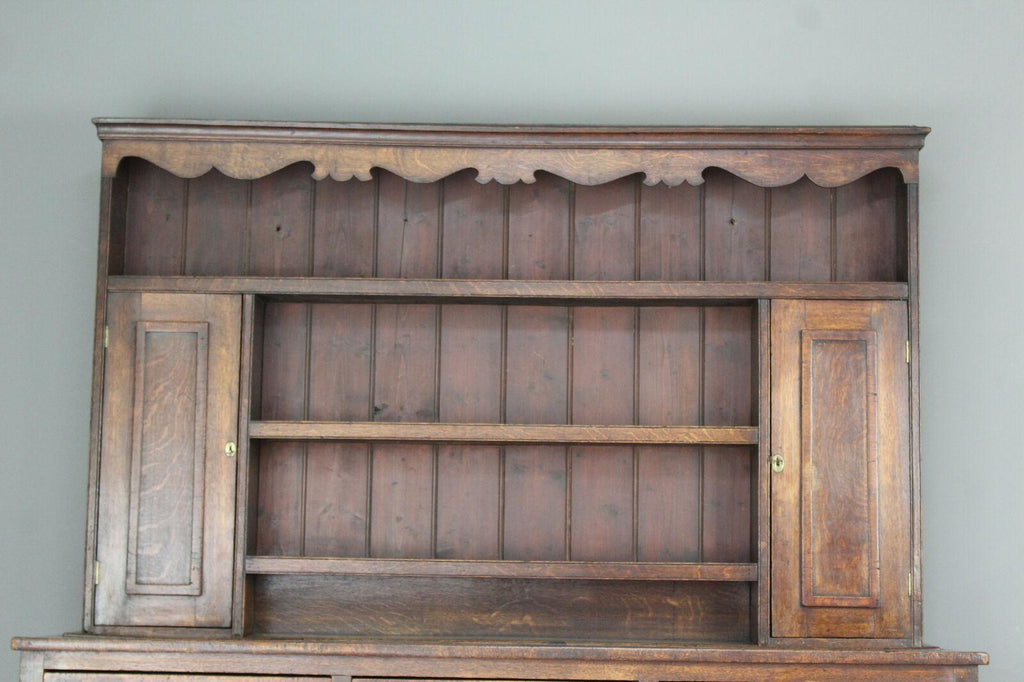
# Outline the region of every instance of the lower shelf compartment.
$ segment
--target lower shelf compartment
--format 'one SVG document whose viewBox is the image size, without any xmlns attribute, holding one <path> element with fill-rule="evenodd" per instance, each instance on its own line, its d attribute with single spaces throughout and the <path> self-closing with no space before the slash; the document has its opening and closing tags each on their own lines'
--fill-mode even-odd
<svg viewBox="0 0 1024 682">
<path fill-rule="evenodd" d="M 667 581 L 543 580 L 539 579 L 348 575 L 262 575 L 250 575 L 251 632 L 259 636 L 406 638 L 607 642 L 720 642 L 743 643 L 752 641 L 751 606 L 753 582 Z"/>
<path fill-rule="evenodd" d="M 22 653 L 22 682 L 115 680 L 119 682 L 150 682 L 154 680 L 217 680 L 224 675 L 238 675 L 255 680 L 325 678 L 334 682 L 365 679 L 438 681 L 443 680 L 659 680 L 665 682 L 745 682 L 814 680 L 820 682 L 914 681 L 967 682 L 977 679 L 977 666 L 988 664 L 987 654 L 926 649 L 866 650 L 774 649 L 750 645 L 666 646 L 541 645 L 521 643 L 446 641 L 442 642 L 244 638 L 196 640 L 69 636 L 45 639 L 15 638 L 13 647 Z M 117 673 L 112 677 L 95 676 L 104 672 Z"/>
</svg>

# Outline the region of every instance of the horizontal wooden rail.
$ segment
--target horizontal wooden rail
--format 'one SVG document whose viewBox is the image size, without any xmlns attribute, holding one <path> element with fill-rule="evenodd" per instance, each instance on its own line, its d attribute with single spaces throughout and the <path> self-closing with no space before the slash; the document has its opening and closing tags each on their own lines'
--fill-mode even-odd
<svg viewBox="0 0 1024 682">
<path fill-rule="evenodd" d="M 296 557 L 250 556 L 246 558 L 246 572 L 250 574 L 297 574 L 502 578 L 515 578 L 652 581 L 657 580 L 755 582 L 757 578 L 757 565 L 745 563 L 645 563 L 615 562 L 528 561 L 408 559 Z"/>
<path fill-rule="evenodd" d="M 908 284 L 897 282 L 789 282 L 661 281 L 472 280 L 298 277 L 192 277 L 164 276 L 112 276 L 107 282 L 110 291 L 190 292 L 195 293 L 249 293 L 272 297 L 288 297 L 310 300 L 355 299 L 396 299 L 426 302 L 547 303 L 582 303 L 598 305 L 635 304 L 668 305 L 687 301 L 710 303 L 725 303 L 764 298 L 832 299 L 905 299 L 908 294 Z"/>
<path fill-rule="evenodd" d="M 750 426 L 624 426 L 485 424 L 379 422 L 254 421 L 249 424 L 249 437 L 260 439 L 295 440 L 404 441 L 474 443 L 545 443 L 655 445 L 681 444 L 688 445 L 756 445 L 758 441 L 758 428 Z"/>
</svg>

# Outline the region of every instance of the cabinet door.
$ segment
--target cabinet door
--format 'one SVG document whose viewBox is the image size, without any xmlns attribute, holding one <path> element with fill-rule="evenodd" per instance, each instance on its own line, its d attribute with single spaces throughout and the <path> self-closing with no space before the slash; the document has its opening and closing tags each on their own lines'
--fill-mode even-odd
<svg viewBox="0 0 1024 682">
<path fill-rule="evenodd" d="M 95 595 L 95 624 L 101 625 L 230 627 L 231 621 L 232 576 L 235 506 L 235 458 L 226 455 L 226 445 L 236 442 L 240 336 L 240 297 L 223 295 L 113 293 L 108 298 L 109 339 L 105 363 L 97 541 L 97 579 Z"/>
<path fill-rule="evenodd" d="M 903 302 L 773 301 L 771 331 L 772 454 L 784 457 L 783 469 L 771 474 L 772 582 L 772 634 L 776 637 L 904 638 L 912 636 L 909 586 L 911 547 L 909 443 L 909 366 L 906 362 L 907 310 Z"/>
</svg>

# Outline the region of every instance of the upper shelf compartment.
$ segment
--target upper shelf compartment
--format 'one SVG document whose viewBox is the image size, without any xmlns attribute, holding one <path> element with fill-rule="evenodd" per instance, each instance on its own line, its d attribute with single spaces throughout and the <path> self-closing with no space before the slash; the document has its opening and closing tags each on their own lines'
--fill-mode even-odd
<svg viewBox="0 0 1024 682">
<path fill-rule="evenodd" d="M 215 170 L 190 180 L 178 177 L 145 160 L 131 158 L 122 163 L 116 183 L 110 275 L 159 276 L 280 277 L 582 281 L 907 282 L 907 187 L 895 168 L 880 168 L 841 188 L 823 188 L 804 178 L 787 186 L 763 188 L 717 168 L 706 169 L 703 185 L 647 186 L 639 173 L 592 187 L 540 172 L 533 184 L 478 184 L 475 171 L 463 171 L 431 183 L 412 182 L 378 169 L 370 181 L 314 180 L 311 164 L 300 162 L 255 180 L 234 180 Z"/>
</svg>

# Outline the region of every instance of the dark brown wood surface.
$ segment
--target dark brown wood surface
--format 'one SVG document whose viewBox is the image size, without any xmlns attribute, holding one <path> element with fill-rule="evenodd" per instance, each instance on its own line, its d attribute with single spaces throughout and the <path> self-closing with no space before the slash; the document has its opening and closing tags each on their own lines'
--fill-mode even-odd
<svg viewBox="0 0 1024 682">
<path fill-rule="evenodd" d="M 362 125 L 100 120 L 104 157 L 97 346 L 97 415 L 121 414 L 122 424 L 95 423 L 88 549 L 125 567 L 112 584 L 146 603 L 145 617 L 109 619 L 111 576 L 102 560 L 100 586 L 87 585 L 86 628 L 136 637 L 22 641 L 25 680 L 109 681 L 257 679 L 782 680 L 971 680 L 985 656 L 924 650 L 852 651 L 921 643 L 916 355 L 917 155 L 927 128 L 591 128 Z M 237 432 L 240 484 L 211 499 L 235 473 L 196 464 L 213 439 L 201 426 L 223 416 Z M 202 314 L 184 315 L 192 302 L 245 299 L 243 326 L 234 312 L 234 342 L 222 344 L 219 321 L 203 342 Z M 146 347 L 126 354 L 118 300 L 165 300 L 167 311 L 131 331 Z M 789 453 L 785 471 L 770 475 L 768 457 L 779 446 Z M 210 641 L 159 640 L 181 625 Z M 117 439 L 163 423 L 161 439 Z M 123 519 L 123 544 L 112 548 L 106 533 Z M 908 381 L 902 353 L 907 338 L 913 347 Z M 111 323 L 111 350 L 102 352 L 102 327 Z M 227 573 L 211 573 L 206 562 L 218 556 Z M 225 509 L 221 530 L 206 527 Z M 239 642 L 217 635 L 230 625 Z"/>
<path fill-rule="evenodd" d="M 246 179 L 259 178 L 297 162 L 311 162 L 315 179 L 369 179 L 373 168 L 386 168 L 409 181 L 433 182 L 465 169 L 476 169 L 481 183 L 494 179 L 502 183 L 534 182 L 539 171 L 548 171 L 589 186 L 605 183 L 640 172 L 648 184 L 701 184 L 703 171 L 712 166 L 765 186 L 789 185 L 805 175 L 821 186 L 845 185 L 878 168 L 898 167 L 906 183 L 917 183 L 917 154 L 929 129 L 917 127 L 771 128 L 767 127 L 697 128 L 564 128 L 549 126 L 453 126 L 267 123 L 219 121 L 96 119 L 98 134 L 104 143 L 103 176 L 114 176 L 122 158 L 135 156 L 147 159 L 179 176 L 196 177 L 215 167 L 229 176 Z"/>
<path fill-rule="evenodd" d="M 454 640 L 441 643 L 413 641 L 262 639 L 215 640 L 82 638 L 16 639 L 14 643 L 29 665 L 23 669 L 35 675 L 24 679 L 40 682 L 44 664 L 50 670 L 172 671 L 182 673 L 292 675 L 298 674 L 329 676 L 333 681 L 362 678 L 447 680 L 453 679 L 572 680 L 724 680 L 797 682 L 802 680 L 855 681 L 900 680 L 959 682 L 977 679 L 977 666 L 988 662 L 987 654 L 930 649 L 862 650 L 779 649 L 746 645 L 712 644 L 694 647 L 667 644 L 639 646 L 629 644 L 607 645 L 592 642 L 566 643 L 555 646 L 506 641 L 472 642 Z"/>
<path fill-rule="evenodd" d="M 879 300 L 907 298 L 907 284 L 900 282 L 722 282 L 683 281 L 677 282 L 560 281 L 444 280 L 329 278 L 212 277 L 113 276 L 110 280 L 110 291 L 130 291 L 259 294 L 276 301 L 320 301 L 343 302 L 374 300 L 401 302 L 425 302 L 500 303 L 560 305 L 577 302 L 592 305 L 676 305 L 681 304 L 732 305 L 762 298 L 780 299 Z"/>
<path fill-rule="evenodd" d="M 415 577 L 391 576 L 283 575 L 263 574 L 255 577 L 254 604 L 254 634 L 290 637 L 329 637 L 477 639 L 522 639 L 538 641 L 655 642 L 748 642 L 750 584 L 732 581 L 657 581 L 547 580 L 503 578 Z"/>
<path fill-rule="evenodd" d="M 210 295 L 112 294 L 107 315 L 111 338 L 106 354 L 101 481 L 99 495 L 95 612 L 97 625 L 231 626 L 235 460 L 225 455 L 225 444 L 237 442 L 238 367 L 241 305 L 237 297 Z"/>
<path fill-rule="evenodd" d="M 906 306 L 895 302 L 774 302 L 772 312 L 772 454 L 785 457 L 784 471 L 772 473 L 772 634 L 776 637 L 870 637 L 894 639 L 911 637 L 911 554 L 907 338 Z"/>
</svg>

